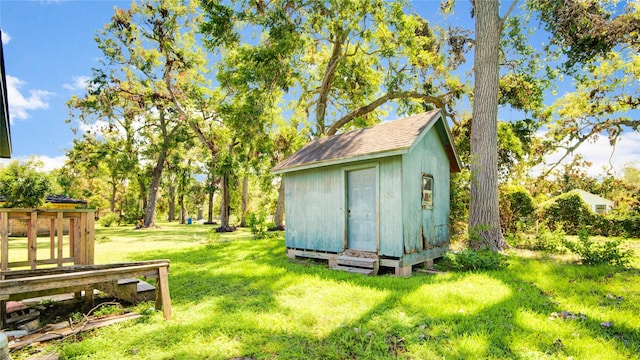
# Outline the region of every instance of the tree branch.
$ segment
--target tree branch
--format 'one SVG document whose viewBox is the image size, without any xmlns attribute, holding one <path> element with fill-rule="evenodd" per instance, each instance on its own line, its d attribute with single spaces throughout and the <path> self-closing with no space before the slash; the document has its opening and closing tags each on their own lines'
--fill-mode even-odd
<svg viewBox="0 0 640 360">
<path fill-rule="evenodd" d="M 427 95 L 412 91 L 405 91 L 403 92 L 390 92 L 378 98 L 372 102 L 364 106 L 358 108 L 350 112 L 332 124 L 327 131 L 326 135 L 330 136 L 335 134 L 342 127 L 357 117 L 365 115 L 373 111 L 382 105 L 391 100 L 402 98 L 408 98 L 419 99 L 433 104 L 437 107 L 441 109 L 446 116 L 450 116 L 445 107 L 442 98 Z"/>
<path fill-rule="evenodd" d="M 324 134 L 325 125 L 324 121 L 327 107 L 328 94 L 331 88 L 331 83 L 334 77 L 339 61 L 342 57 L 342 48 L 343 38 L 336 36 L 331 56 L 327 65 L 327 68 L 323 77 L 319 91 L 319 95 L 316 108 L 316 122 L 319 127 L 319 134 Z"/>
<path fill-rule="evenodd" d="M 559 160 L 552 164 L 551 168 L 549 168 L 544 174 L 543 172 L 542 178 L 546 177 L 549 174 L 566 158 L 576 150 L 579 146 L 591 137 L 591 136 L 595 133 L 591 132 L 589 133 L 584 135 L 578 139 L 578 142 L 573 145 L 569 147 L 565 147 L 565 152 Z"/>
<path fill-rule="evenodd" d="M 499 25 L 499 31 L 501 34 L 504 27 L 504 24 L 508 18 L 518 2 L 518 0 L 513 0 L 512 4 L 510 6 L 507 11 L 501 19 L 500 18 Z"/>
</svg>

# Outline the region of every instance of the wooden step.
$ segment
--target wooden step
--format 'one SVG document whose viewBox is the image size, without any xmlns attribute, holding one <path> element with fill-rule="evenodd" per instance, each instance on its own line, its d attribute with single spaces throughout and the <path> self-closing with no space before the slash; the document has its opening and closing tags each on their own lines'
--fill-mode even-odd
<svg viewBox="0 0 640 360">
<path fill-rule="evenodd" d="M 348 256 L 342 255 L 344 256 L 340 256 L 336 259 L 338 265 L 341 265 L 353 267 L 358 267 L 362 268 L 373 269 L 378 267 L 378 258 L 352 257 L 354 256 Z"/>
<path fill-rule="evenodd" d="M 344 271 L 354 273 L 358 273 L 366 275 L 375 275 L 374 269 L 368 269 L 356 267 L 343 266 L 339 265 L 332 268 L 336 270 Z"/>
<path fill-rule="evenodd" d="M 126 279 L 122 279 L 112 282 L 96 284 L 96 288 L 113 296 L 122 300 L 124 300 L 134 304 L 155 299 L 155 287 L 144 281 L 134 278 L 128 278 Z"/>
<path fill-rule="evenodd" d="M 340 266 L 370 270 L 375 274 L 379 273 L 378 272 L 378 259 L 376 258 L 362 257 L 342 255 L 336 259 L 336 265 Z"/>
</svg>

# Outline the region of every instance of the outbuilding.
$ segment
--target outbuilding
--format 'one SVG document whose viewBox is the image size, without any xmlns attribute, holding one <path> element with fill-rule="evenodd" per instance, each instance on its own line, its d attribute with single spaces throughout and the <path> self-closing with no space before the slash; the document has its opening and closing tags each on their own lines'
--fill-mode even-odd
<svg viewBox="0 0 640 360">
<path fill-rule="evenodd" d="M 285 183 L 286 254 L 291 258 L 304 257 L 328 260 L 329 267 L 364 273 L 376 273 L 380 267 L 393 267 L 397 276 L 410 276 L 413 265 L 432 261 L 445 253 L 449 247 L 450 173 L 459 172 L 461 167 L 447 123 L 439 109 L 392 121 L 387 121 L 369 128 L 356 130 L 312 141 L 272 169 L 273 174 L 281 174 Z"/>
</svg>

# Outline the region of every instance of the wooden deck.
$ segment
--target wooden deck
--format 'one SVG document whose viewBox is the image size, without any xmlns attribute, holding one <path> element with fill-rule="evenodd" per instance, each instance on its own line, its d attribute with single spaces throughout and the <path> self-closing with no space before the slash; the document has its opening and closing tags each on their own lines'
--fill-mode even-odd
<svg viewBox="0 0 640 360">
<path fill-rule="evenodd" d="M 23 299 L 63 293 L 75 293 L 79 296 L 82 291 L 86 294 L 85 299 L 87 303 L 93 301 L 93 288 L 98 285 L 116 282 L 120 280 L 139 277 L 156 279 L 156 307 L 162 309 L 165 319 L 172 319 L 168 280 L 169 260 L 163 260 L 126 263 L 94 265 L 94 211 L 89 209 L 0 209 L 0 329 L 4 326 L 6 318 L 6 301 Z M 9 238 L 11 227 L 11 221 L 27 221 L 26 255 L 16 261 L 9 261 Z M 42 255 L 43 251 L 38 252 L 37 219 L 45 219 L 50 221 L 49 248 L 44 258 L 37 258 Z M 20 239 L 12 239 L 12 244 Z M 66 228 L 68 235 L 64 235 Z"/>
<path fill-rule="evenodd" d="M 168 284 L 168 276 L 169 260 L 153 260 L 152 261 L 128 263 L 74 266 L 46 269 L 1 272 L 0 277 L 5 277 L 0 282 L 0 300 L 19 300 L 56 294 L 79 292 L 88 288 L 92 289 L 92 285 L 136 277 L 156 278 L 156 307 L 161 308 L 166 319 L 172 319 L 170 298 Z"/>
</svg>

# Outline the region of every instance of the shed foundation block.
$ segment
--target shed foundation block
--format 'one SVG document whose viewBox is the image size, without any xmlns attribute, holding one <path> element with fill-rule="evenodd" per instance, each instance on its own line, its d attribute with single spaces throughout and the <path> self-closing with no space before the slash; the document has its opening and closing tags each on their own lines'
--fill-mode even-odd
<svg viewBox="0 0 640 360">
<path fill-rule="evenodd" d="M 412 273 L 412 266 L 410 265 L 406 265 L 408 266 L 401 266 L 395 267 L 395 274 L 396 276 L 405 277 L 410 277 Z"/>
</svg>

